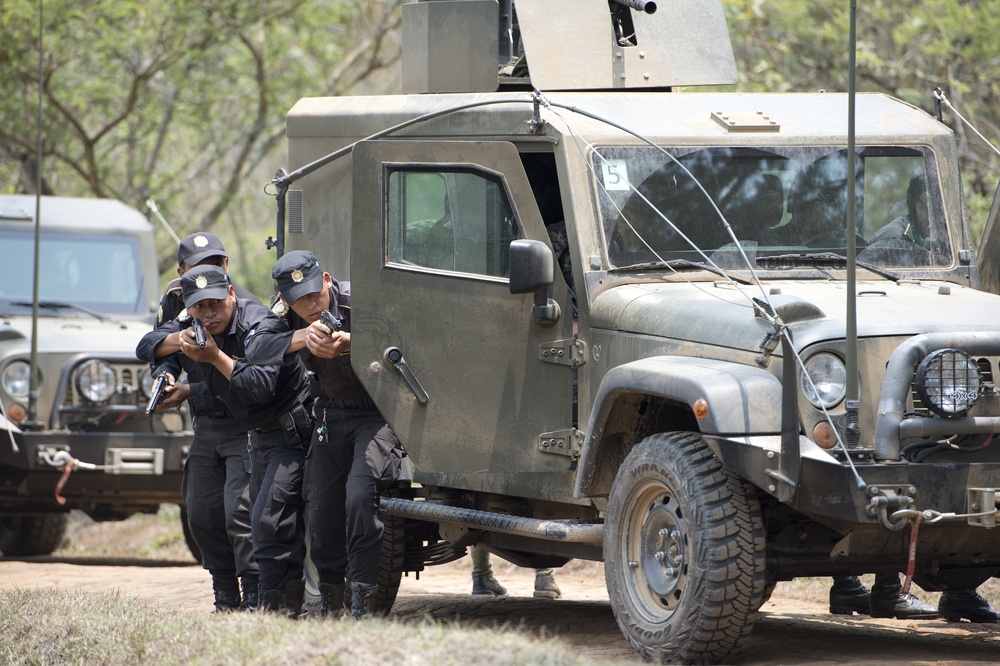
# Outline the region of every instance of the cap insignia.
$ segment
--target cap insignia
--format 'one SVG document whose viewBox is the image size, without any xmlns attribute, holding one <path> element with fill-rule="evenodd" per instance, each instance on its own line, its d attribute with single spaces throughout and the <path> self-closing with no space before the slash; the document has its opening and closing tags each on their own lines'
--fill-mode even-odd
<svg viewBox="0 0 1000 666">
<path fill-rule="evenodd" d="M 196 247 L 202 248 L 208 246 L 209 243 L 208 238 L 202 235 L 194 237 L 193 242 Z"/>
<path fill-rule="evenodd" d="M 304 276 L 300 269 L 296 269 L 292 271 L 291 276 L 290 276 L 293 282 L 298 283 L 303 282 Z"/>
<path fill-rule="evenodd" d="M 271 309 L 272 313 L 273 313 L 277 316 L 284 316 L 287 311 L 287 307 L 284 302 L 279 299 L 274 304 Z"/>
<path fill-rule="evenodd" d="M 195 280 L 195 284 L 197 288 L 202 289 L 207 288 L 208 284 L 207 278 L 203 275 L 198 275 Z"/>
</svg>

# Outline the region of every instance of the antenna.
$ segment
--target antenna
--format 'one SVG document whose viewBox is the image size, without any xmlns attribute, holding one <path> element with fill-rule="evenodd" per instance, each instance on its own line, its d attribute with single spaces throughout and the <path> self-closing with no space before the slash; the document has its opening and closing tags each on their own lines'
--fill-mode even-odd
<svg viewBox="0 0 1000 666">
<path fill-rule="evenodd" d="M 38 0 L 39 38 L 37 127 L 36 190 L 33 280 L 32 325 L 29 374 L 29 390 L 26 421 L 23 425 L 29 427 L 37 425 L 38 375 L 38 341 L 40 238 L 41 200 L 42 193 L 43 143 L 42 133 L 43 115 L 44 59 L 43 38 L 43 0 Z"/>
<path fill-rule="evenodd" d="M 848 204 L 847 237 L 846 344 L 846 366 L 847 376 L 846 399 L 846 437 L 856 442 L 859 435 L 859 420 L 858 351 L 856 309 L 856 243 L 857 213 L 856 206 L 855 107 L 856 85 L 856 24 L 857 4 L 856 0 L 850 0 L 849 57 L 847 163 L 847 200 Z"/>
</svg>

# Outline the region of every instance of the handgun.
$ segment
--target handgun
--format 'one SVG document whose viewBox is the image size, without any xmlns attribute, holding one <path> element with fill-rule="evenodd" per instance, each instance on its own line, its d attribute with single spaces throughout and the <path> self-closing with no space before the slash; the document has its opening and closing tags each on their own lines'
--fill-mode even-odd
<svg viewBox="0 0 1000 666">
<path fill-rule="evenodd" d="M 167 385 L 167 373 L 163 372 L 155 378 L 152 388 L 149 401 L 145 409 L 145 413 L 147 417 L 151 417 L 157 406 L 162 399 Z"/>
<path fill-rule="evenodd" d="M 342 330 L 342 324 L 341 320 L 337 318 L 328 310 L 323 310 L 320 315 L 320 321 L 329 329 L 331 333 Z"/>
<path fill-rule="evenodd" d="M 206 338 L 204 328 L 199 319 L 194 319 L 192 326 L 194 332 L 196 343 L 200 350 L 205 350 Z"/>
</svg>

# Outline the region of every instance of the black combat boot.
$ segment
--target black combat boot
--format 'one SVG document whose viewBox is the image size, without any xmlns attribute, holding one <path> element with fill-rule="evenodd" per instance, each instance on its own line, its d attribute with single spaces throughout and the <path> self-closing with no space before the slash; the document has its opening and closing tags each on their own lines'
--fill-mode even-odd
<svg viewBox="0 0 1000 666">
<path fill-rule="evenodd" d="M 939 600 L 938 615 L 950 622 L 959 622 L 963 619 L 967 619 L 973 623 L 988 623 L 995 624 L 998 620 L 998 612 L 990 606 L 986 600 L 974 590 L 953 590 L 942 593 Z"/>
<path fill-rule="evenodd" d="M 256 574 L 248 574 L 241 577 L 242 599 L 239 609 L 242 611 L 254 611 L 258 608 L 259 578 Z"/>
<path fill-rule="evenodd" d="M 937 608 L 924 603 L 919 600 L 911 594 L 903 594 L 897 574 L 878 574 L 871 591 L 871 605 L 870 614 L 872 618 L 919 619 L 931 619 L 937 617 Z"/>
<path fill-rule="evenodd" d="M 219 576 L 213 575 L 212 580 L 215 599 L 215 612 L 230 612 L 240 607 L 240 592 L 238 582 L 235 576 Z"/>
<path fill-rule="evenodd" d="M 498 582 L 491 571 L 481 573 L 473 572 L 472 577 L 473 582 L 472 595 L 488 595 L 500 597 L 506 595 L 506 590 L 504 586 Z"/>
<path fill-rule="evenodd" d="M 377 590 L 377 584 L 368 584 L 353 582 L 351 584 L 351 614 L 354 619 L 359 620 L 372 617 L 375 594 Z"/>
<path fill-rule="evenodd" d="M 285 590 L 284 603 L 282 607 L 282 613 L 286 615 L 289 619 L 296 620 L 304 614 L 303 607 L 305 592 L 305 584 L 303 580 L 295 580 L 286 585 Z"/>
<path fill-rule="evenodd" d="M 834 582 L 829 592 L 830 602 L 829 610 L 831 614 L 851 615 L 855 613 L 862 615 L 869 615 L 871 606 L 871 593 L 856 576 L 840 575 L 833 577 Z"/>
<path fill-rule="evenodd" d="M 320 617 L 330 617 L 336 619 L 342 617 L 345 613 L 345 605 L 344 607 L 346 583 L 334 584 L 329 584 L 321 582 L 319 586 L 320 598 Z"/>
<path fill-rule="evenodd" d="M 259 595 L 259 602 L 258 611 L 262 613 L 272 613 L 276 614 L 281 612 L 284 593 L 283 590 L 260 590 Z"/>
</svg>

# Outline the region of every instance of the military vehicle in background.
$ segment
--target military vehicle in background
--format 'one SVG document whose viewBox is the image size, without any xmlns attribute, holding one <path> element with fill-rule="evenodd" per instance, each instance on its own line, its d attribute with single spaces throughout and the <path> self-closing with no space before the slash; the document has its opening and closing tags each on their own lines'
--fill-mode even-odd
<svg viewBox="0 0 1000 666">
<path fill-rule="evenodd" d="M 573 557 L 603 561 L 612 608 L 630 645 L 649 659 L 719 662 L 736 650 L 776 582 L 806 576 L 906 571 L 926 590 L 969 589 L 1000 572 L 1000 542 L 994 532 L 1000 464 L 1000 405 L 994 384 L 1000 358 L 1000 298 L 982 291 L 965 211 L 952 130 L 920 109 L 882 94 L 857 94 L 854 152 L 849 155 L 848 94 L 744 94 L 688 91 L 689 86 L 734 84 L 738 76 L 720 1 L 653 2 L 593 0 L 429 1 L 404 5 L 403 94 L 301 99 L 287 115 L 290 172 L 277 175 L 277 249 L 310 248 L 337 278 L 352 282 L 352 366 L 410 454 L 409 476 L 381 500 L 387 528 L 380 606 L 389 609 L 401 574 L 460 557 L 475 543 L 523 567 L 560 566 Z"/>
<path fill-rule="evenodd" d="M 180 479 L 185 447 L 190 443 L 190 420 L 186 411 L 165 411 L 148 417 L 144 414 L 152 383 L 149 368 L 135 357 L 136 343 L 151 327 L 160 292 L 152 227 L 142 214 L 118 201 L 42 196 L 40 207 L 40 273 L 37 327 L 38 391 L 34 406 L 29 400 L 33 301 L 33 275 L 36 196 L 0 195 L 0 236 L 5 258 L 0 264 L 0 550 L 6 556 L 49 555 L 63 539 L 69 509 L 80 509 L 97 521 L 120 520 L 136 513 L 155 513 L 161 503 L 182 503 Z"/>
</svg>

